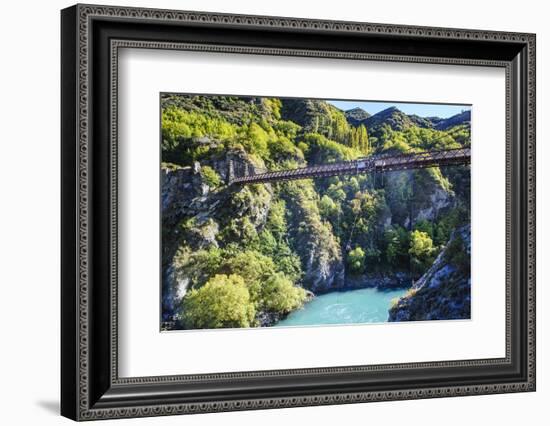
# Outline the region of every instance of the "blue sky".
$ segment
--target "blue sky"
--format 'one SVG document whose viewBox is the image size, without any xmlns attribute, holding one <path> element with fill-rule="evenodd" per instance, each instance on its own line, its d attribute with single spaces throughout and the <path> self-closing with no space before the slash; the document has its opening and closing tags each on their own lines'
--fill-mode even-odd
<svg viewBox="0 0 550 426">
<path fill-rule="evenodd" d="M 351 101 L 327 100 L 327 102 L 344 111 L 358 107 L 363 109 L 372 115 L 385 109 L 394 106 L 396 107 L 406 114 L 415 114 L 422 117 L 430 117 L 434 116 L 442 118 L 447 118 L 463 111 L 471 109 L 471 105 L 432 104 L 388 102 L 362 101 Z"/>
</svg>

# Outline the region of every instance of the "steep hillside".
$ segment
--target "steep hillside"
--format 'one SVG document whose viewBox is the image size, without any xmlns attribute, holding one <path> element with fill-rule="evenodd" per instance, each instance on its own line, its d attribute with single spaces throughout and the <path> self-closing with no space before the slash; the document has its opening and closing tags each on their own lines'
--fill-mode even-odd
<svg viewBox="0 0 550 426">
<path fill-rule="evenodd" d="M 345 138 L 350 131 L 350 127 L 343 112 L 327 102 L 320 100 L 298 99 L 288 99 L 282 99 L 281 115 L 281 119 L 293 122 L 299 125 L 304 133 L 316 133 L 324 136 L 330 139 L 340 140 Z"/>
<path fill-rule="evenodd" d="M 367 112 L 361 108 L 358 107 L 345 111 L 345 116 L 349 123 L 353 126 L 357 127 L 362 124 L 364 124 L 366 119 L 367 119 L 372 115 Z"/>
<path fill-rule="evenodd" d="M 375 133 L 382 125 L 386 125 L 393 130 L 402 131 L 414 125 L 413 121 L 404 113 L 396 107 L 390 107 L 373 115 L 366 119 L 363 124 L 364 124 Z"/>
<path fill-rule="evenodd" d="M 439 130 L 448 130 L 453 127 L 466 124 L 470 125 L 471 119 L 471 110 L 465 110 L 465 111 L 450 117 L 439 122 L 434 127 Z"/>
</svg>

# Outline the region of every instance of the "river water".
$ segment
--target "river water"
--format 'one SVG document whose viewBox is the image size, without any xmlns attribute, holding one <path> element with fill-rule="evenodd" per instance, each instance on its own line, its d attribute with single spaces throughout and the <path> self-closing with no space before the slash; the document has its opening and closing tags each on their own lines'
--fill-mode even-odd
<svg viewBox="0 0 550 426">
<path fill-rule="evenodd" d="M 303 308 L 293 312 L 273 326 L 278 327 L 339 324 L 370 323 L 386 322 L 388 318 L 388 311 L 394 298 L 402 297 L 408 289 L 386 290 L 378 290 L 373 288 L 333 292 L 317 296 L 311 301 L 305 304 Z"/>
</svg>

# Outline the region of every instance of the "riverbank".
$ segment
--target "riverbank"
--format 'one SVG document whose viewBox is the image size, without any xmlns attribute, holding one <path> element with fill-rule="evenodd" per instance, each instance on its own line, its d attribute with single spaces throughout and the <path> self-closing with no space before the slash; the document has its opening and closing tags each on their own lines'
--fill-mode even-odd
<svg viewBox="0 0 550 426">
<path fill-rule="evenodd" d="M 408 272 L 396 272 L 395 274 L 389 275 L 381 273 L 369 273 L 355 276 L 353 275 L 347 275 L 345 279 L 345 285 L 344 289 L 348 290 L 352 289 L 371 288 L 375 288 L 380 290 L 395 289 L 410 288 L 413 283 L 411 276 Z"/>
</svg>

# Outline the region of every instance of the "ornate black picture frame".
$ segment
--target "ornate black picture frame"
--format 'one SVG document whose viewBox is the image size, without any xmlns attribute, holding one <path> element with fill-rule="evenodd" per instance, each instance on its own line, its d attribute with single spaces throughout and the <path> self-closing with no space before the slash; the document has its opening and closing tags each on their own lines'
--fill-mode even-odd
<svg viewBox="0 0 550 426">
<path fill-rule="evenodd" d="M 528 391 L 535 391 L 535 35 L 517 33 L 284 18 L 83 5 L 76 5 L 61 12 L 62 86 L 62 177 L 62 267 L 61 300 L 62 340 L 61 413 L 74 420 L 85 420 L 377 401 Z M 507 147 L 506 160 L 506 241 L 506 354 L 505 358 L 420 363 L 330 367 L 323 368 L 173 376 L 122 378 L 118 377 L 117 276 L 117 52 L 120 47 L 188 50 L 369 60 L 500 67 L 506 70 Z"/>
</svg>

